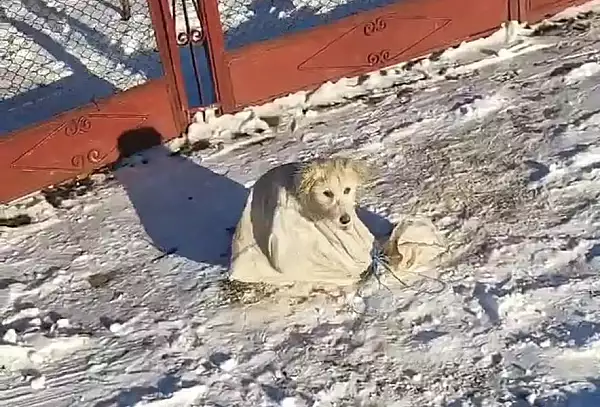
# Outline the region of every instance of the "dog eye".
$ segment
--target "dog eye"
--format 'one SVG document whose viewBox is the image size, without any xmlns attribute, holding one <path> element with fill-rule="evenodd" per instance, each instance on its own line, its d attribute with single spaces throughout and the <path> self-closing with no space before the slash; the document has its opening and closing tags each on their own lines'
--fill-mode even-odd
<svg viewBox="0 0 600 407">
<path fill-rule="evenodd" d="M 334 196 L 333 192 L 329 190 L 325 190 L 324 192 L 323 190 L 323 193 L 326 197 L 331 198 L 335 197 Z"/>
<path fill-rule="evenodd" d="M 345 194 L 349 194 L 351 190 L 352 189 L 348 187 L 344 189 L 343 193 Z"/>
</svg>

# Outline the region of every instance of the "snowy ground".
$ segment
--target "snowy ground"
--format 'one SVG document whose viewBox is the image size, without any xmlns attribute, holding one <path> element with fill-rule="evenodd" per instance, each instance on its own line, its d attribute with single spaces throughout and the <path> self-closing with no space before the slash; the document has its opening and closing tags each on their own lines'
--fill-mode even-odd
<svg viewBox="0 0 600 407">
<path fill-rule="evenodd" d="M 240 148 L 172 156 L 162 147 L 145 153 L 111 175 L 99 174 L 70 194 L 49 193 L 3 209 L 6 214 L 27 213 L 35 222 L 21 227 L 0 229 L 0 332 L 0 405 L 13 406 L 366 406 L 432 406 L 591 407 L 600 405 L 600 142 L 600 17 L 596 14 L 535 32 L 521 29 L 505 50 L 498 36 L 448 52 L 421 63 L 323 87 L 320 91 L 300 97 L 304 109 L 295 114 L 291 128 Z M 461 256 L 441 274 L 441 281 L 425 280 L 406 289 L 381 289 L 364 298 L 365 313 L 350 297 L 320 294 L 291 300 L 281 291 L 252 304 L 240 304 L 224 286 L 229 240 L 249 187 L 259 174 L 279 162 L 341 152 L 368 161 L 378 172 L 377 179 L 367 187 L 362 203 L 380 216 L 394 222 L 405 212 L 431 215 Z M 240 140 L 266 122 L 247 113 L 214 121 L 208 127 L 215 138 Z M 347 101 L 325 108 L 322 103 L 338 100 L 342 88 Z M 198 123 L 194 130 L 200 139 L 203 127 Z"/>
</svg>

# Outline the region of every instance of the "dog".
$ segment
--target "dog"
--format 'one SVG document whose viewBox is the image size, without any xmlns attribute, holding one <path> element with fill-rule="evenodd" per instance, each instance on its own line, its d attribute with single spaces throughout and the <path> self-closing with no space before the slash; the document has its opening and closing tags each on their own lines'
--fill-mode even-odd
<svg viewBox="0 0 600 407">
<path fill-rule="evenodd" d="M 318 281 L 340 285 L 352 284 L 368 266 L 371 260 L 370 253 L 374 238 L 356 214 L 357 193 L 369 175 L 369 170 L 364 164 L 347 158 L 314 159 L 303 163 L 296 162 L 285 164 L 271 169 L 261 176 L 253 186 L 233 237 L 230 279 L 246 282 L 281 283 L 293 283 L 299 281 Z"/>
</svg>

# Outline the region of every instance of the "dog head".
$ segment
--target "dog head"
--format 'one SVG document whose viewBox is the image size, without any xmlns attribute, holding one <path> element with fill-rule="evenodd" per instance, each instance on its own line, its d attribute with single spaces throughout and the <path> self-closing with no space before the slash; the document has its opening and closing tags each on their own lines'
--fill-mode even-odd
<svg viewBox="0 0 600 407">
<path fill-rule="evenodd" d="M 333 159 L 315 160 L 305 164 L 299 174 L 298 196 L 305 215 L 313 220 L 327 219 L 335 223 L 342 228 L 348 228 L 354 220 L 356 216 L 355 208 L 356 204 L 357 190 L 366 179 L 368 171 L 364 164 L 345 158 L 331 158 Z"/>
</svg>

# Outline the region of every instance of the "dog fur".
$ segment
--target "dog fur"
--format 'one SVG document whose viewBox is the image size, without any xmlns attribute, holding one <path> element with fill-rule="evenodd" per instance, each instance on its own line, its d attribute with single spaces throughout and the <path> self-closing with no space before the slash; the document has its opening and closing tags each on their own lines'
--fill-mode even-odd
<svg viewBox="0 0 600 407">
<path fill-rule="evenodd" d="M 367 168 L 360 163 L 344 158 L 335 158 L 327 160 L 316 160 L 305 165 L 300 172 L 295 190 L 300 208 L 301 213 L 308 219 L 315 221 L 327 219 L 333 222 L 339 221 L 342 215 L 349 215 L 354 221 L 357 194 L 357 190 L 364 182 L 367 176 Z M 344 224 L 340 223 L 340 227 L 346 227 Z"/>
<path fill-rule="evenodd" d="M 310 280 L 327 282 L 341 285 L 352 284 L 369 265 L 373 237 L 356 213 L 357 192 L 368 176 L 368 170 L 363 164 L 346 158 L 316 159 L 305 163 L 289 163 L 271 169 L 258 179 L 253 187 L 235 232 L 232 246 L 231 279 L 247 282 L 288 283 Z"/>
</svg>

